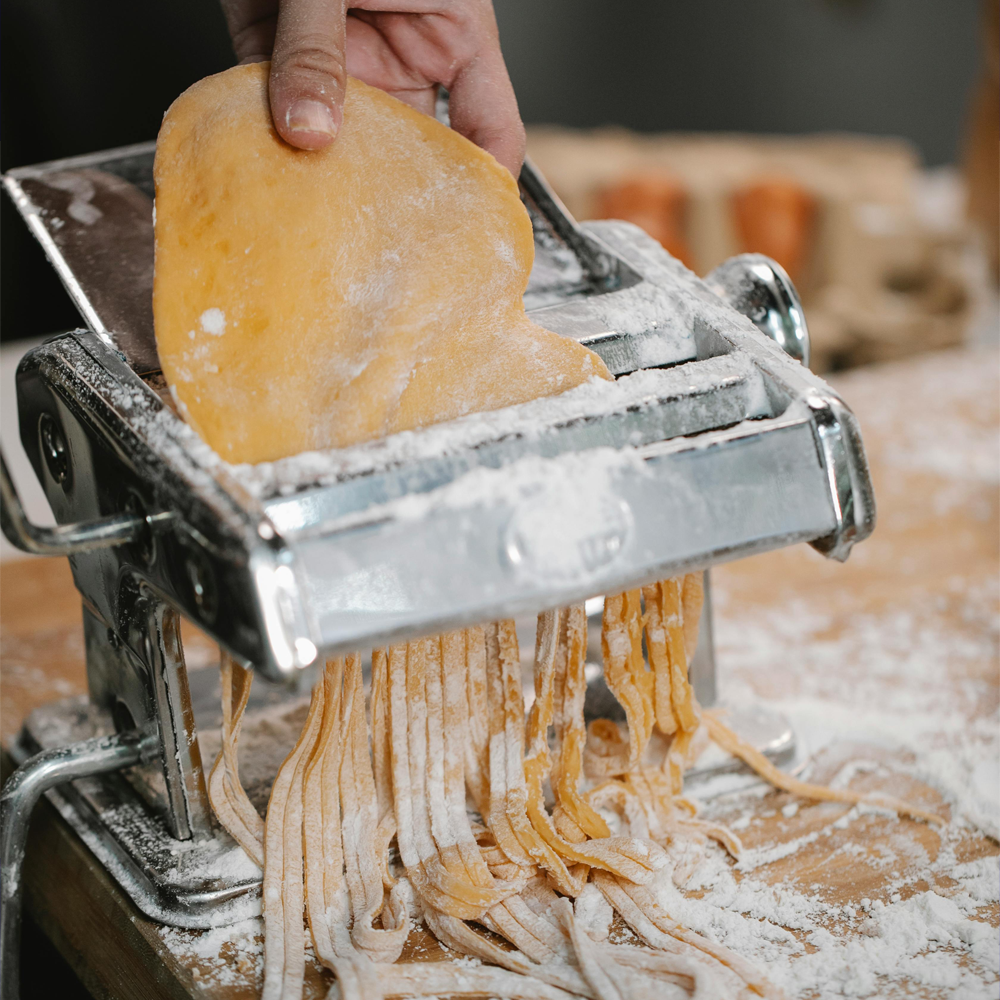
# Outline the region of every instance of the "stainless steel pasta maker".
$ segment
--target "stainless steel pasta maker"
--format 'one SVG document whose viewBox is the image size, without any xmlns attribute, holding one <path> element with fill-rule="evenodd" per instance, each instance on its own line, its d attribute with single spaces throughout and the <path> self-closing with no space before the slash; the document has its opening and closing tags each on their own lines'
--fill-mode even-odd
<svg viewBox="0 0 1000 1000">
<path fill-rule="evenodd" d="M 90 700 L 48 706 L 31 715 L 15 751 L 20 761 L 42 751 L 4 790 L 4 950 L 16 934 L 16 871 L 31 803 L 47 787 L 54 803 L 146 914 L 168 923 L 196 928 L 241 918 L 254 910 L 260 879 L 203 875 L 226 845 L 212 829 L 197 725 L 218 725 L 217 673 L 186 670 L 179 635 L 180 615 L 271 681 L 294 679 L 322 656 L 562 605 L 800 541 L 840 560 L 874 528 L 873 497 L 857 423 L 837 394 L 807 369 L 808 339 L 798 299 L 781 267 L 756 254 L 734 258 L 701 281 L 633 225 L 616 221 L 576 224 L 529 163 L 520 186 L 535 231 L 536 259 L 524 302 L 534 320 L 600 353 L 618 381 L 349 449 L 248 468 L 224 465 L 177 415 L 159 370 L 151 317 L 153 143 L 10 171 L 2 182 L 71 294 L 88 327 L 55 337 L 25 356 L 16 375 L 21 439 L 59 524 L 53 529 L 30 524 L 3 466 L 3 531 L 13 543 L 33 553 L 68 555 L 83 604 Z M 715 700 L 710 617 L 692 671 L 703 703 Z M 794 737 L 786 729 L 760 736 L 772 752 L 788 750 Z"/>
</svg>

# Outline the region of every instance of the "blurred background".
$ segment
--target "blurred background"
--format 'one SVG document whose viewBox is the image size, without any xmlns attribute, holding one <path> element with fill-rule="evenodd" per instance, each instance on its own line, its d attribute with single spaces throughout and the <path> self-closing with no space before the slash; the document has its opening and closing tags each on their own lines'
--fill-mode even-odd
<svg viewBox="0 0 1000 1000">
<path fill-rule="evenodd" d="M 636 221 L 701 274 L 740 249 L 767 251 L 785 265 L 801 287 L 817 342 L 816 365 L 825 370 L 956 342 L 981 325 L 996 275 L 997 195 L 996 0 L 699 0 L 698 4 L 639 0 L 617 6 L 595 0 L 496 0 L 503 47 L 530 136 L 529 151 L 578 218 L 614 215 Z M 1 11 L 0 169 L 152 139 L 165 107 L 189 84 L 234 62 L 221 13 L 212 0 L 103 0 L 6 0 Z M 0 335 L 6 340 L 36 337 L 77 325 L 76 312 L 5 198 L 0 236 Z"/>
</svg>

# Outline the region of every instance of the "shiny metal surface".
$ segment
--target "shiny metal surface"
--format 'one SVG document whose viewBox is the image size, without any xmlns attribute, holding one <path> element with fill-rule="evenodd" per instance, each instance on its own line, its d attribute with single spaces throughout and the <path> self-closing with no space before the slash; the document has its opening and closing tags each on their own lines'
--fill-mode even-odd
<svg viewBox="0 0 1000 1000">
<path fill-rule="evenodd" d="M 123 285 L 72 261 L 107 259 L 64 238 L 55 212 L 35 213 L 72 273 L 98 318 L 96 335 L 77 334 L 37 350 L 22 366 L 19 392 L 25 441 L 60 522 L 169 510 L 173 521 L 135 543 L 73 558 L 84 595 L 106 623 L 116 624 L 118 595 L 107 593 L 106 580 L 134 578 L 197 623 L 237 656 L 273 678 L 285 677 L 327 652 L 555 604 L 649 578 L 805 538 L 838 557 L 871 528 L 873 507 L 859 440 L 847 407 L 812 408 L 805 398 L 835 399 L 827 387 L 761 340 L 750 324 L 634 226 L 612 222 L 576 225 L 529 163 L 520 180 L 536 237 L 536 268 L 525 299 L 533 318 L 600 351 L 616 374 L 671 363 L 678 377 L 656 398 L 593 418 L 587 414 L 438 454 L 315 481 L 306 476 L 273 495 L 253 495 L 133 372 L 143 367 L 128 353 L 151 332 L 136 319 L 131 345 L 113 336 L 96 303 L 148 296 L 148 274 L 135 274 Z M 555 578 L 522 527 L 534 521 L 527 500 L 444 510 L 403 526 L 390 505 L 403 497 L 434 494 L 473 470 L 509 467 L 532 455 L 548 459 L 608 446 L 634 450 L 646 468 L 623 472 L 609 494 L 594 498 L 594 524 L 581 528 L 574 544 L 606 553 L 573 580 Z M 62 207 L 95 243 L 105 242 L 97 184 L 86 171 L 98 170 L 149 191 L 152 145 L 14 171 L 6 177 L 9 192 L 24 197 L 38 186 L 78 199 Z M 48 418 L 63 427 L 73 479 L 60 483 L 45 466 L 33 428 Z M 672 496 L 723 496 L 706 520 L 704 504 L 686 505 L 669 524 L 662 515 L 664 489 Z M 794 291 L 774 266 L 767 272 L 785 320 L 793 313 Z M 754 273 L 762 282 L 766 260 L 755 258 L 720 276 Z M 457 575 L 445 566 L 456 557 L 464 570 Z M 525 491 L 545 489 L 542 473 Z M 622 524 L 605 537 L 608 517 Z M 96 193 L 70 177 L 80 174 Z M 373 572 L 382 582 L 372 597 Z"/>
<path fill-rule="evenodd" d="M 747 253 L 730 258 L 721 264 L 706 277 L 705 282 L 736 310 L 750 319 L 758 329 L 773 340 L 790 356 L 809 367 L 809 335 L 804 313 L 796 289 L 784 269 L 772 259 L 760 254 Z"/>
<path fill-rule="evenodd" d="M 572 218 L 558 197 L 532 163 L 530 158 L 525 158 L 519 178 L 519 185 L 536 233 L 543 232 L 551 238 L 542 247 L 543 256 L 551 256 L 553 247 L 560 243 L 564 246 L 580 269 L 583 279 L 590 284 L 590 294 L 614 291 L 636 282 L 639 276 L 623 266 L 622 261 L 587 234 Z M 560 298 L 567 298 L 564 290 Z M 580 291 L 588 290 L 585 284 Z"/>
<path fill-rule="evenodd" d="M 776 766 L 787 767 L 793 757 L 797 756 L 798 743 L 795 732 L 788 718 L 783 714 L 761 705 L 755 705 L 730 708 L 724 704 L 715 706 L 724 713 L 726 725 L 770 759 Z M 716 761 L 696 762 L 692 768 L 685 772 L 685 785 L 698 785 L 721 775 L 742 772 L 752 777 L 754 784 L 764 781 L 738 758 L 720 754 Z M 700 791 L 696 789 L 694 795 L 701 797 Z"/>
<path fill-rule="evenodd" d="M 147 526 L 146 519 L 127 514 L 118 514 L 87 523 L 57 525 L 53 527 L 43 527 L 33 524 L 28 518 L 7 469 L 5 460 L 0 453 L 0 524 L 6 537 L 13 545 L 31 554 L 65 556 L 101 549 L 136 541 Z"/>
<path fill-rule="evenodd" d="M 180 618 L 176 611 L 165 605 L 149 587 L 125 576 L 120 582 L 115 618 L 104 620 L 98 608 L 85 601 L 83 616 L 89 695 L 93 709 L 112 721 L 118 730 L 136 729 L 159 750 L 128 778 L 151 812 L 158 816 L 174 840 L 185 841 L 210 834 L 212 820 L 180 636 Z"/>
<path fill-rule="evenodd" d="M 141 764 L 121 773 L 81 778 L 48 791 L 47 798 L 146 916 L 172 926 L 203 929 L 260 915 L 260 871 L 251 864 L 234 865 L 234 854 L 240 850 L 226 833 L 214 826 L 193 839 L 179 840 L 151 810 L 142 789 L 144 768 L 156 760 L 160 751 L 153 736 L 142 737 L 149 751 Z M 107 738 L 114 725 L 108 714 L 83 697 L 48 704 L 31 713 L 10 753 L 19 762 L 42 750 L 51 750 L 67 739 L 80 740 Z M 203 731 L 219 726 L 219 672 L 210 668 L 191 672 L 191 684 L 198 689 L 199 721 Z M 250 708 L 269 705 L 271 692 L 264 686 L 256 685 Z"/>
<path fill-rule="evenodd" d="M 153 333 L 152 302 L 153 252 L 153 203 L 152 166 L 156 143 L 150 142 L 109 151 L 12 170 L 5 174 L 1 181 L 58 274 L 88 327 L 109 346 L 122 352 L 137 373 L 159 370 Z"/>
<path fill-rule="evenodd" d="M 21 872 L 32 810 L 44 792 L 71 780 L 120 770 L 138 764 L 144 755 L 137 734 L 119 734 L 89 740 L 76 744 L 43 751 L 22 763 L 4 785 L 0 797 L 0 884 L 3 888 L 0 912 L 0 994 L 4 1000 L 20 1000 L 18 965 L 21 917 Z"/>
<path fill-rule="evenodd" d="M 836 507 L 838 528 L 835 532 L 812 541 L 813 547 L 827 556 L 842 562 L 847 559 L 853 544 L 869 536 L 874 529 L 876 514 L 875 501 L 866 459 L 856 421 L 847 405 L 832 393 L 818 393 L 808 397 L 806 401 L 814 416 L 815 433 L 829 479 L 830 494 Z"/>
<path fill-rule="evenodd" d="M 711 707 L 715 705 L 718 697 L 717 676 L 717 663 L 714 642 L 715 637 L 711 577 L 710 571 L 706 570 L 703 575 L 703 586 L 704 598 L 698 636 L 698 644 L 689 664 L 689 678 L 698 702 L 704 707 Z"/>
</svg>

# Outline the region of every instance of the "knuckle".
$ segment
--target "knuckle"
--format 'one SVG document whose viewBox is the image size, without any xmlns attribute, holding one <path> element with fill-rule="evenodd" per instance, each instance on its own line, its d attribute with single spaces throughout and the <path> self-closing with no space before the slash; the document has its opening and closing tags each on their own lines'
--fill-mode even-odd
<svg viewBox="0 0 1000 1000">
<path fill-rule="evenodd" d="M 323 40 L 306 39 L 295 43 L 278 57 L 278 71 L 282 76 L 304 72 L 314 76 L 331 77 L 337 80 L 343 80 L 346 76 L 346 67 L 343 53 L 333 48 Z"/>
</svg>

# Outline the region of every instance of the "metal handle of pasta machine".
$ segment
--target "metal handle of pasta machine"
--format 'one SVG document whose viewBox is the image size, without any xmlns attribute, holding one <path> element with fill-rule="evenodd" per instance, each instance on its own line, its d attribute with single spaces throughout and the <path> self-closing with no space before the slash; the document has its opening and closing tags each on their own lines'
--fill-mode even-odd
<svg viewBox="0 0 1000 1000">
<path fill-rule="evenodd" d="M 135 732 L 92 739 L 73 745 L 42 752 L 24 762 L 7 781 L 0 795 L 0 883 L 2 887 L 0 906 L 0 997 L 4 1000 L 19 1000 L 19 954 L 21 919 L 22 870 L 31 811 L 45 791 L 70 780 L 116 771 L 141 763 L 148 752 Z"/>
<path fill-rule="evenodd" d="M 773 340 L 788 354 L 808 367 L 810 351 L 809 333 L 800 300 L 793 283 L 782 267 L 774 260 L 761 254 L 745 253 L 728 259 L 704 278 L 713 291 L 750 320 L 760 331 Z M 706 570 L 704 574 L 705 602 L 702 621 L 702 636 L 690 665 L 689 675 L 697 697 L 703 705 L 710 706 L 717 701 L 717 685 L 711 593 L 711 573 Z"/>
<path fill-rule="evenodd" d="M 8 540 L 18 548 L 31 554 L 65 556 L 137 541 L 150 525 L 150 518 L 132 514 L 118 514 L 86 522 L 45 527 L 32 523 L 27 516 L 10 475 L 3 454 L 0 450 L 0 526 Z"/>
<path fill-rule="evenodd" d="M 799 296 L 789 276 L 777 262 L 762 254 L 746 253 L 729 258 L 705 277 L 706 283 L 736 310 L 749 318 L 759 330 L 777 343 L 789 355 L 808 367 L 810 352 L 809 334 L 804 313 Z"/>
</svg>

